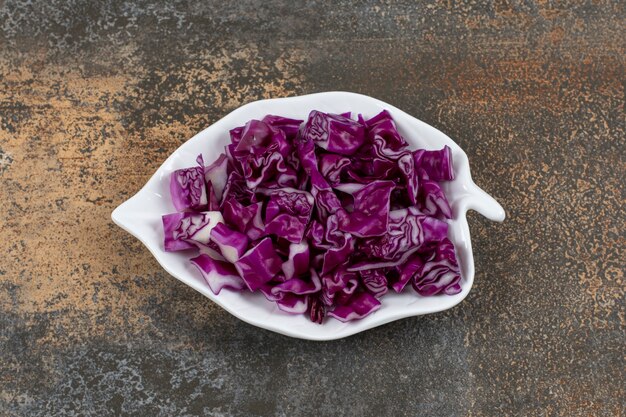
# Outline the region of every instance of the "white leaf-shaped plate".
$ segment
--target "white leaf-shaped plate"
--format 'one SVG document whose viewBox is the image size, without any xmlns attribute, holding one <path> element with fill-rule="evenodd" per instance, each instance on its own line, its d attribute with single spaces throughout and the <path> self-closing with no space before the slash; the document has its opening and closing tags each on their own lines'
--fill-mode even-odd
<svg viewBox="0 0 626 417">
<path fill-rule="evenodd" d="M 111 216 L 114 222 L 143 242 L 163 268 L 170 274 L 201 293 L 238 318 L 253 325 L 293 337 L 314 340 L 330 340 L 342 338 L 402 318 L 443 311 L 456 305 L 466 297 L 472 286 L 474 275 L 474 266 L 470 236 L 466 215 L 467 209 L 474 209 L 491 220 L 504 221 L 504 209 L 489 195 L 474 184 L 471 178 L 468 159 L 464 151 L 445 134 L 389 104 L 367 96 L 348 92 L 327 92 L 302 96 L 257 101 L 242 106 L 196 135 L 181 146 L 167 159 L 139 192 L 114 210 Z M 169 196 L 169 174 L 176 169 L 195 165 L 196 156 L 201 153 L 208 164 L 216 159 L 229 141 L 229 130 L 244 124 L 251 119 L 259 119 L 268 114 L 304 119 L 313 109 L 333 113 L 351 111 L 354 117 L 359 113 L 368 118 L 386 109 L 391 113 L 400 132 L 413 148 L 440 149 L 447 144 L 452 150 L 456 179 L 443 185 L 453 211 L 453 218 L 450 222 L 449 237 L 455 245 L 462 272 L 461 293 L 451 296 L 421 297 L 409 288 L 402 294 L 389 293 L 383 297 L 380 309 L 362 320 L 344 323 L 328 317 L 322 325 L 313 323 L 303 315 L 290 315 L 281 311 L 260 294 L 224 290 L 218 295 L 213 294 L 189 259 L 192 255 L 186 252 L 164 252 L 161 216 L 175 211 Z"/>
</svg>

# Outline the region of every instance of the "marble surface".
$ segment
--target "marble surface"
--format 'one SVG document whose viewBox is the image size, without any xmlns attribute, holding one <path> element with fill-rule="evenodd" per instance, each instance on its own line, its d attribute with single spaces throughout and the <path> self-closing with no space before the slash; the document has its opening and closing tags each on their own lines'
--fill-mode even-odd
<svg viewBox="0 0 626 417">
<path fill-rule="evenodd" d="M 626 407 L 624 286 L 625 158 L 624 70 L 626 11 L 622 1 L 529 1 L 485 6 L 471 2 L 309 2 L 289 4 L 274 0 L 241 2 L 0 0 L 0 276 L 0 416 L 133 415 L 299 416 L 318 415 L 486 415 L 621 415 Z M 291 339 L 246 325 L 162 271 L 143 245 L 109 221 L 112 209 L 137 191 L 167 156 L 189 137 L 241 104 L 261 98 L 295 95 L 328 90 L 356 91 L 385 100 L 447 133 L 468 153 L 475 182 L 497 198 L 507 210 L 508 220 L 499 225 L 470 213 L 476 268 L 475 286 L 465 302 L 445 313 L 407 319 L 340 341 L 319 343 Z"/>
</svg>

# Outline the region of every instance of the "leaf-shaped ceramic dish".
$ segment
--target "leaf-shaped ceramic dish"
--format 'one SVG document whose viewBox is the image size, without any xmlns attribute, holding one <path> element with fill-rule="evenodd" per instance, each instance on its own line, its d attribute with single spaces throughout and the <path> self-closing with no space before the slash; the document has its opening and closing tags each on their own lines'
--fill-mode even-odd
<svg viewBox="0 0 626 417">
<path fill-rule="evenodd" d="M 253 325 L 293 337 L 314 340 L 329 340 L 342 338 L 401 318 L 437 312 L 451 308 L 463 300 L 471 289 L 474 277 L 474 265 L 469 230 L 466 218 L 466 210 L 473 209 L 492 220 L 503 221 L 505 216 L 503 208 L 490 196 L 474 184 L 471 178 L 468 159 L 464 151 L 445 134 L 389 104 L 367 96 L 345 92 L 328 92 L 296 97 L 262 100 L 244 105 L 199 133 L 182 145 L 167 159 L 139 192 L 114 210 L 111 217 L 115 223 L 139 239 L 150 251 L 167 272 L 204 295 L 238 318 Z M 355 115 L 361 112 L 367 119 L 386 108 L 392 115 L 400 132 L 413 148 L 439 149 L 447 144 L 452 150 L 456 179 L 443 185 L 453 211 L 453 218 L 450 222 L 449 235 L 456 247 L 462 273 L 462 292 L 452 296 L 421 297 L 409 289 L 401 294 L 389 293 L 381 299 L 382 305 L 379 310 L 361 320 L 345 323 L 329 318 L 321 325 L 313 323 L 303 315 L 290 315 L 281 311 L 260 294 L 224 290 L 218 295 L 213 294 L 189 259 L 190 253 L 164 252 L 161 216 L 175 211 L 170 199 L 169 190 L 170 173 L 176 169 L 195 165 L 196 156 L 202 152 L 205 161 L 210 163 L 217 158 L 229 140 L 229 130 L 254 118 L 259 119 L 268 114 L 304 119 L 312 109 L 333 113 L 351 112 Z"/>
</svg>

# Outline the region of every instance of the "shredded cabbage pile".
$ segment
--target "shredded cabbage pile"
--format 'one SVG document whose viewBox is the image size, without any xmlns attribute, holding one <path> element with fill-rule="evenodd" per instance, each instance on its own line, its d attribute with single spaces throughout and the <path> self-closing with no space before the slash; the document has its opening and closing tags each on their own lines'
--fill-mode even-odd
<svg viewBox="0 0 626 417">
<path fill-rule="evenodd" d="M 206 167 L 201 154 L 195 166 L 172 172 L 170 186 L 171 198 L 177 212 L 163 216 L 165 251 L 196 250 L 200 253 L 191 260 L 216 295 L 224 288 L 239 291 L 258 291 L 285 312 L 308 315 L 313 322 L 322 323 L 327 315 L 343 322 L 364 318 L 381 307 L 380 298 L 389 291 L 403 292 L 409 284 L 420 296 L 449 295 L 461 292 L 459 268 L 453 245 L 447 237 L 451 209 L 440 183 L 454 178 L 451 150 L 447 146 L 440 150 L 410 150 L 387 110 L 367 120 L 360 115 L 353 121 L 350 113 L 334 114 L 312 111 L 306 121 L 271 115 L 230 130 L 231 142 L 216 161 Z"/>
</svg>

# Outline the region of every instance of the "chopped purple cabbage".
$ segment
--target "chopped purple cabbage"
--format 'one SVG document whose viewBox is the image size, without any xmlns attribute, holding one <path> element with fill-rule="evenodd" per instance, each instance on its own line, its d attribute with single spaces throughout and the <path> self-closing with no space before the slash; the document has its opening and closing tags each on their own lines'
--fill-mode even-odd
<svg viewBox="0 0 626 417">
<path fill-rule="evenodd" d="M 363 292 L 354 295 L 344 304 L 338 306 L 327 314 L 332 317 L 333 317 L 342 322 L 346 322 L 363 318 L 374 312 L 380 308 L 381 304 L 375 297 L 367 292 Z"/>
<path fill-rule="evenodd" d="M 393 181 L 380 180 L 382 181 L 375 181 L 367 185 L 355 184 L 355 188 L 350 190 L 344 186 L 343 190 L 349 190 L 354 200 L 352 212 L 339 211 L 340 218 L 339 223 L 339 229 L 360 238 L 383 235 L 387 230 L 390 202 L 390 195 L 395 186 Z"/>
<path fill-rule="evenodd" d="M 184 169 L 180 169 L 173 172 L 170 178 L 170 192 L 173 204 L 177 211 L 185 211 L 189 210 L 198 211 L 206 210 L 208 202 L 204 174 L 203 158 L 200 154 L 197 159 L 199 166 Z"/>
<path fill-rule="evenodd" d="M 461 276 L 453 245 L 447 238 L 434 247 L 434 249 L 426 259 L 423 265 L 414 276 L 412 284 L 414 289 L 421 295 L 425 296 L 429 296 L 441 293 L 449 295 L 453 295 L 461 292 L 460 282 Z"/>
<path fill-rule="evenodd" d="M 293 314 L 306 314 L 314 323 L 321 323 L 329 316 L 344 322 L 364 318 L 381 307 L 380 299 L 391 289 L 400 294 L 409 285 L 421 296 L 450 295 L 461 292 L 461 275 L 453 244 L 448 238 L 448 220 L 454 215 L 441 183 L 454 179 L 451 149 L 447 146 L 440 150 L 411 150 L 388 111 L 384 110 L 368 120 L 360 115 L 353 121 L 350 112 L 335 114 L 312 111 L 306 121 L 271 114 L 230 130 L 231 142 L 216 161 L 205 167 L 201 154 L 197 159 L 197 166 L 173 171 L 170 180 L 171 199 L 177 212 L 163 216 L 164 246 L 166 251 L 198 250 L 200 254 L 191 260 L 215 295 L 225 288 L 236 291 L 259 291 L 282 311 Z"/>
<path fill-rule="evenodd" d="M 226 288 L 236 290 L 242 290 L 245 286 L 244 282 L 234 267 L 232 263 L 212 259 L 211 257 L 205 254 L 200 254 L 200 255 L 190 260 L 192 264 L 196 266 L 214 294 L 219 294 L 222 289 Z"/>
<path fill-rule="evenodd" d="M 357 151 L 363 143 L 365 139 L 365 129 L 362 124 L 342 115 L 329 114 L 314 110 L 309 115 L 308 120 L 303 129 L 302 135 L 305 140 L 314 142 L 316 146 L 329 152 L 346 155 L 350 155 Z"/>
<path fill-rule="evenodd" d="M 388 292 L 388 281 L 386 275 L 386 271 L 383 269 L 371 269 L 367 270 L 360 271 L 361 280 L 365 289 L 377 298 L 379 298 Z"/>
<path fill-rule="evenodd" d="M 424 180 L 421 184 L 421 206 L 422 212 L 430 216 L 441 218 L 440 217 L 449 219 L 452 218 L 452 213 L 451 208 L 440 185 L 436 182 L 431 180 Z"/>
<path fill-rule="evenodd" d="M 162 216 L 162 220 L 164 232 L 164 245 L 166 251 L 175 251 L 193 248 L 202 245 L 208 245 L 213 228 L 224 221 L 221 214 L 215 210 L 211 212 L 190 212 L 174 213 Z"/>
<path fill-rule="evenodd" d="M 221 254 L 228 262 L 235 263 L 245 253 L 248 247 L 248 239 L 246 235 L 232 229 L 222 223 L 218 223 L 211 231 L 210 238 L 218 247 Z"/>
<path fill-rule="evenodd" d="M 282 270 L 286 278 L 290 279 L 294 277 L 298 277 L 305 273 L 309 269 L 310 253 L 309 245 L 305 242 L 295 244 L 293 243 L 289 245 L 288 259 L 282 264 Z"/>
<path fill-rule="evenodd" d="M 235 267 L 246 284 L 251 291 L 255 291 L 268 282 L 281 270 L 282 261 L 277 254 L 273 246 L 270 237 L 264 239 L 255 246 L 249 249 L 238 261 L 234 263 Z"/>
<path fill-rule="evenodd" d="M 434 151 L 420 150 L 415 151 L 413 154 L 416 166 L 425 171 L 429 179 L 437 181 L 450 181 L 454 179 L 454 173 L 451 149 L 446 145 L 443 149 Z"/>
</svg>

